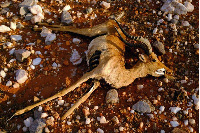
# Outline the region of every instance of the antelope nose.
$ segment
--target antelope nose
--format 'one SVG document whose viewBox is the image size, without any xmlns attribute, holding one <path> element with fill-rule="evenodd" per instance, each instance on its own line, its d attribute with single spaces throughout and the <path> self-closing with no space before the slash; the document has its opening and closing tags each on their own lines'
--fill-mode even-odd
<svg viewBox="0 0 200 133">
<path fill-rule="evenodd" d="M 162 69 L 157 69 L 155 73 L 159 75 L 165 75 L 166 71 L 164 68 L 160 68 Z"/>
</svg>

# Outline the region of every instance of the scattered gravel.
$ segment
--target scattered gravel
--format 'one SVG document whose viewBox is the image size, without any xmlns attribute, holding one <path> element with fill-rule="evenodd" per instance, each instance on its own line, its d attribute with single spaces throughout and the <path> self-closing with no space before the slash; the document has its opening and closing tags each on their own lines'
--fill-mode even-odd
<svg viewBox="0 0 200 133">
<path fill-rule="evenodd" d="M 24 62 L 22 61 L 30 56 L 31 52 L 25 49 L 19 49 L 14 51 L 14 56 L 15 54 L 16 58 L 19 62 Z"/>
</svg>

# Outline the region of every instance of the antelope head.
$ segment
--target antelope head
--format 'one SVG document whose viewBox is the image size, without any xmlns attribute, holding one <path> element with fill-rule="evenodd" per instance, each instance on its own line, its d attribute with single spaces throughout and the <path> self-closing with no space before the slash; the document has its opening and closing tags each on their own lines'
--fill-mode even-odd
<svg viewBox="0 0 200 133">
<path fill-rule="evenodd" d="M 139 68 L 140 68 L 137 74 L 138 74 L 138 77 L 144 77 L 147 75 L 151 75 L 155 77 L 165 76 L 166 77 L 169 79 L 174 79 L 173 75 L 173 71 L 166 66 L 161 62 L 159 60 L 154 52 L 152 52 L 152 48 L 150 42 L 145 38 L 138 36 L 140 37 L 131 36 L 124 30 L 116 19 L 114 19 L 115 21 L 118 25 L 123 34 L 128 38 L 142 42 L 141 44 L 135 44 L 127 42 L 121 35 L 116 27 L 115 28 L 121 39 L 126 45 L 131 46 L 129 47 L 141 48 L 144 50 L 145 54 L 139 54 L 139 57 L 140 61 L 132 68 L 133 70 Z"/>
</svg>

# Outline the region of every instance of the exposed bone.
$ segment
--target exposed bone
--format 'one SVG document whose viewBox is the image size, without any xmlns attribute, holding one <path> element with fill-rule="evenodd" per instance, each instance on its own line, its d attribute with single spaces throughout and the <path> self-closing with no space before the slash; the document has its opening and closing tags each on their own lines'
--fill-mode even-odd
<svg viewBox="0 0 200 133">
<path fill-rule="evenodd" d="M 98 80 L 103 79 L 112 86 L 116 88 L 120 88 L 124 86 L 127 86 L 133 82 L 136 78 L 143 77 L 150 75 L 157 77 L 168 74 L 165 71 L 173 72 L 158 60 L 156 54 L 153 52 L 149 52 L 149 55 L 144 54 L 136 64 L 130 69 L 126 69 L 124 59 L 125 47 L 125 43 L 120 39 L 120 35 L 123 39 L 124 35 L 121 35 L 122 32 L 119 28 L 119 36 L 115 28 L 117 25 L 114 20 L 109 20 L 102 24 L 95 26 L 91 28 L 86 28 L 80 29 L 70 26 L 59 26 L 49 25 L 45 24 L 45 26 L 50 26 L 50 29 L 60 31 L 66 31 L 71 32 L 82 35 L 88 36 L 92 36 L 102 35 L 93 39 L 88 47 L 87 61 L 88 63 L 92 57 L 93 59 L 95 53 L 99 53 L 95 51 L 100 51 L 100 56 L 98 63 L 91 71 L 86 73 L 75 83 L 71 86 L 62 90 L 62 91 L 40 102 L 25 108 L 16 112 L 14 116 L 22 114 L 42 104 L 52 100 L 58 97 L 63 96 L 72 91 L 90 78 Z M 92 89 L 75 104 L 62 118 L 63 121 L 67 116 L 71 114 L 75 108 L 76 108 L 89 97 L 92 92 L 97 88 L 96 84 L 93 89 Z M 36 28 L 33 30 L 41 30 L 40 28 Z M 101 34 L 106 34 L 105 36 Z"/>
</svg>

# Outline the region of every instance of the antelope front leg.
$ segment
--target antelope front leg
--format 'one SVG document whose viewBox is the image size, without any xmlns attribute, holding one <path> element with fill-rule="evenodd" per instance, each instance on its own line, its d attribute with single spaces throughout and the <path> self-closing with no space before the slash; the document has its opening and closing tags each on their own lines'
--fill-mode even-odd
<svg viewBox="0 0 200 133">
<path fill-rule="evenodd" d="M 81 104 L 86 101 L 88 97 L 92 94 L 93 91 L 97 89 L 100 84 L 98 81 L 95 81 L 93 86 L 88 93 L 87 93 L 76 102 L 63 116 L 61 119 L 62 120 L 63 120 L 71 114 L 76 108 L 80 106 L 80 104 Z"/>
</svg>

